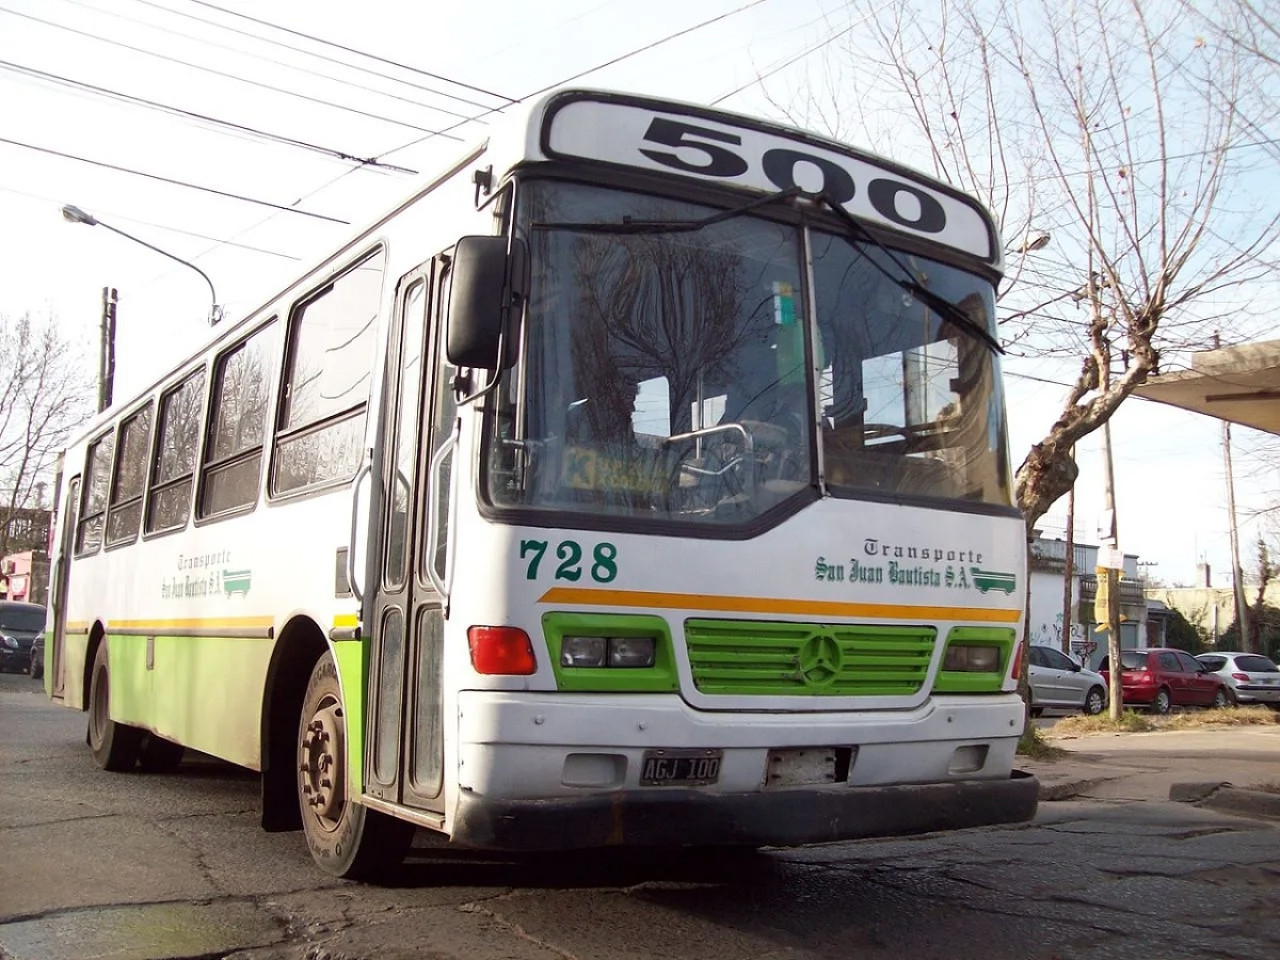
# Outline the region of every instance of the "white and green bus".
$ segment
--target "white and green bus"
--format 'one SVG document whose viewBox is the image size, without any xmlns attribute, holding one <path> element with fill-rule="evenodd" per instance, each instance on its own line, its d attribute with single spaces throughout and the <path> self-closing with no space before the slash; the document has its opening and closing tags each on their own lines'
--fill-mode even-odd
<svg viewBox="0 0 1280 960">
<path fill-rule="evenodd" d="M 461 847 L 543 851 L 619 845 L 787 845 L 1025 821 L 1035 814 L 1037 781 L 1013 769 L 1025 709 L 1016 689 L 1026 572 L 1026 528 L 1013 504 L 994 309 L 1002 250 L 989 214 L 960 192 L 882 159 L 790 128 L 681 103 L 574 89 L 551 94 L 410 196 L 138 396 L 101 414 L 66 452 L 60 480 L 46 688 L 55 700 L 88 713 L 88 745 L 106 770 L 172 770 L 186 747 L 261 772 L 263 826 L 303 830 L 317 863 L 337 876 L 369 877 L 402 859 L 416 826 L 439 832 Z"/>
</svg>

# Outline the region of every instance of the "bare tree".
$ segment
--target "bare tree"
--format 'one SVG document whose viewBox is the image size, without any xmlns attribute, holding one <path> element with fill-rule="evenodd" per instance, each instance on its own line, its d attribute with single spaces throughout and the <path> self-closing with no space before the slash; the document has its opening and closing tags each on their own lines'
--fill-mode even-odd
<svg viewBox="0 0 1280 960">
<path fill-rule="evenodd" d="M 26 314 L 14 320 L 0 314 L 0 557 L 10 552 L 10 533 L 24 512 L 33 506 L 37 484 L 52 481 L 51 470 L 72 429 L 92 411 L 93 385 L 84 378 L 85 364 L 79 362 L 69 342 L 62 337 L 52 320 L 36 321 Z"/>
<path fill-rule="evenodd" d="M 852 119 L 801 118 L 831 129 L 861 128 L 866 142 L 984 199 L 1009 237 L 1010 274 L 1002 292 L 1004 340 L 1014 355 L 1073 359 L 1078 368 L 1057 418 L 1017 470 L 1016 498 L 1031 526 L 1071 487 L 1078 472 L 1070 448 L 1109 419 L 1123 400 L 1176 350 L 1209 344 L 1214 328 L 1231 317 L 1230 329 L 1239 332 L 1250 309 L 1248 284 L 1266 279 L 1274 266 L 1263 257 L 1280 224 L 1273 196 L 1232 193 L 1245 182 L 1263 135 L 1255 80 L 1272 76 L 1272 62 L 1242 43 L 1208 43 L 1196 12 L 1177 4 L 1151 5 L 1135 0 L 1092 0 L 1074 5 L 1037 0 L 993 4 L 952 0 L 929 10 L 851 0 L 851 18 L 861 23 L 843 56 L 865 68 L 850 72 Z M 1275 34 L 1254 29 L 1251 39 L 1280 50 Z M 1054 238 L 1050 247 L 1038 251 L 1030 234 L 1044 230 Z M 1250 5 L 1240 0 L 1235 17 L 1247 17 Z"/>
</svg>

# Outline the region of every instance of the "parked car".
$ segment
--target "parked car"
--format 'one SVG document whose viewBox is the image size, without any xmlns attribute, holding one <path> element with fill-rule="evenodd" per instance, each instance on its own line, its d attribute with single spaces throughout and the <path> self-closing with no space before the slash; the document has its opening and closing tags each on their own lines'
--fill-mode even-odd
<svg viewBox="0 0 1280 960">
<path fill-rule="evenodd" d="M 30 676 L 34 679 L 42 679 L 44 671 L 44 637 L 37 637 L 33 642 L 31 650 L 28 671 Z"/>
<path fill-rule="evenodd" d="M 1236 700 L 1241 703 L 1263 703 L 1280 712 L 1280 666 L 1266 656 L 1234 651 L 1222 651 L 1198 655 L 1196 659 L 1220 677 L 1231 689 Z"/>
<path fill-rule="evenodd" d="M 1036 716 L 1046 708 L 1078 709 L 1089 715 L 1099 714 L 1105 708 L 1107 701 L 1105 679 L 1099 674 L 1080 666 L 1059 650 L 1046 646 L 1034 645 L 1029 648 L 1028 675 L 1031 692 L 1031 712 Z"/>
<path fill-rule="evenodd" d="M 0 601 L 0 671 L 25 673 L 30 669 L 31 647 L 36 638 L 43 636 L 46 616 L 45 608 L 41 605 L 16 601 Z"/>
<path fill-rule="evenodd" d="M 1235 702 L 1231 690 L 1220 677 L 1185 651 L 1168 648 L 1140 648 L 1121 651 L 1122 683 L 1122 698 L 1125 705 L 1147 706 L 1158 715 L 1168 713 L 1173 706 L 1202 706 L 1225 707 Z M 1109 672 L 1109 658 L 1104 657 L 1099 668 L 1104 675 Z"/>
</svg>

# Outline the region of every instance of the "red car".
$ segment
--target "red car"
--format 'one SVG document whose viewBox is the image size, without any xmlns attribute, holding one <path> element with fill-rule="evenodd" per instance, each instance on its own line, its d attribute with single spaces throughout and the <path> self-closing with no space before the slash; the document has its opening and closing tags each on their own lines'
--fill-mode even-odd
<svg viewBox="0 0 1280 960">
<path fill-rule="evenodd" d="M 1165 714 L 1174 706 L 1210 706 L 1219 708 L 1231 705 L 1234 700 L 1231 690 L 1217 675 L 1185 651 L 1168 648 L 1140 648 L 1121 651 L 1123 704 L 1149 707 L 1154 713 Z M 1109 658 L 1104 658 L 1098 671 L 1109 678 Z"/>
</svg>

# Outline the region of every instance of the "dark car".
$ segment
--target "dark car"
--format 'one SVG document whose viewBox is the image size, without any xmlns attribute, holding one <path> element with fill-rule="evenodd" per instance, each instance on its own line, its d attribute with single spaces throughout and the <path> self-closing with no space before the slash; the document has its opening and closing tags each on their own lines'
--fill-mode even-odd
<svg viewBox="0 0 1280 960">
<path fill-rule="evenodd" d="M 44 672 L 44 637 L 36 637 L 32 645 L 29 662 L 29 668 L 28 672 L 33 679 L 42 679 Z"/>
<path fill-rule="evenodd" d="M 1231 690 L 1222 679 L 1185 651 L 1168 648 L 1140 648 L 1121 651 L 1122 683 L 1122 697 L 1125 705 L 1145 706 L 1160 714 L 1168 713 L 1172 706 L 1202 706 L 1225 707 L 1235 702 Z M 1109 658 L 1104 658 L 1098 670 L 1105 675 L 1109 672 Z"/>
<path fill-rule="evenodd" d="M 27 673 L 30 668 L 32 646 L 36 638 L 43 636 L 46 616 L 45 608 L 41 605 L 14 601 L 0 601 L 0 671 Z"/>
</svg>

